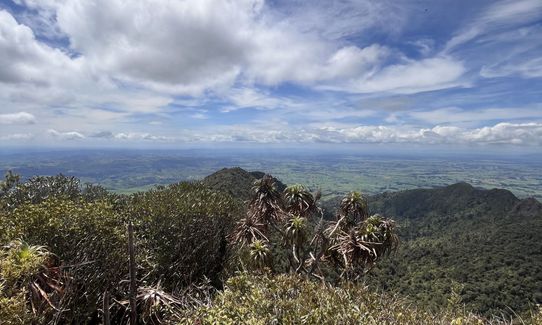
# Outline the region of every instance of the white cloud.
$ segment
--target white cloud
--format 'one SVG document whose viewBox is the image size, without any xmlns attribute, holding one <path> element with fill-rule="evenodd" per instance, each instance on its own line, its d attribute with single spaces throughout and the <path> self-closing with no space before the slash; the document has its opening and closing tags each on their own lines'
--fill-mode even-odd
<svg viewBox="0 0 542 325">
<path fill-rule="evenodd" d="M 43 87 L 48 87 L 51 83 L 51 79 L 64 77 L 66 72 L 73 71 L 78 69 L 80 60 L 71 60 L 68 56 L 57 49 L 51 48 L 36 41 L 34 34 L 30 28 L 24 25 L 18 24 L 16 20 L 6 11 L 0 9 L 0 62 L 9 64 L 0 64 L 0 82 L 16 84 L 28 84 Z"/>
<path fill-rule="evenodd" d="M 443 53 L 453 53 L 464 56 L 471 66 L 479 67 L 480 76 L 486 78 L 513 76 L 519 76 L 525 78 L 542 78 L 542 61 L 540 57 L 542 46 L 539 40 L 542 29 L 539 23 L 542 16 L 542 2 L 538 0 L 501 0 L 491 4 L 468 24 L 457 32 L 446 44 Z"/>
<path fill-rule="evenodd" d="M 480 143 L 503 144 L 526 145 L 534 145 L 538 146 L 542 145 L 542 123 L 525 123 L 521 124 L 505 123 L 500 123 L 491 127 L 485 127 L 466 132 L 463 136 L 464 140 L 468 142 Z"/>
<path fill-rule="evenodd" d="M 462 62 L 449 57 L 434 57 L 416 61 L 412 61 L 388 66 L 379 71 L 357 78 L 351 80 L 338 86 L 334 85 L 327 86 L 323 88 L 349 91 L 363 93 L 386 92 L 401 94 L 411 94 L 426 91 L 436 90 L 460 86 L 464 86 L 460 79 L 466 70 Z"/>
<path fill-rule="evenodd" d="M 276 85 L 288 81 L 312 86 L 322 82 L 327 83 L 353 78 L 367 78 L 379 68 L 383 60 L 390 55 L 390 49 L 377 44 L 360 47 L 323 35 L 316 30 L 295 22 L 290 14 L 287 18 L 275 13 L 260 0 L 247 0 L 230 2 L 209 0 L 175 2 L 163 0 L 153 1 L 126 2 L 119 0 L 98 0 L 94 2 L 76 0 L 70 1 L 48 2 L 42 7 L 33 2 L 27 4 L 48 11 L 55 10 L 57 19 L 56 27 L 69 38 L 71 50 L 81 55 L 81 63 L 94 73 L 137 84 L 151 90 L 175 94 L 201 95 L 208 90 L 224 92 L 240 79 L 267 85 Z M 356 26 L 356 30 L 386 24 L 384 18 L 369 21 L 375 12 L 390 16 L 390 4 L 377 5 L 368 1 L 358 3 L 352 2 L 330 7 L 324 3 L 318 4 L 311 14 L 331 15 L 325 8 L 343 16 L 366 17 L 362 26 L 353 19 L 349 21 Z M 342 36 L 350 33 L 347 25 L 335 26 Z M 378 89 L 387 89 L 384 83 L 373 86 Z"/>
<path fill-rule="evenodd" d="M 35 116 L 29 113 L 25 112 L 18 112 L 16 113 L 0 114 L 0 124 L 34 124 L 36 121 Z"/>
<path fill-rule="evenodd" d="M 244 142 L 267 143 L 310 143 L 365 144 L 394 143 L 434 145 L 443 144 L 466 145 L 495 145 L 500 144 L 530 146 L 542 146 L 542 123 L 500 123 L 492 126 L 470 129 L 451 126 L 437 126 L 430 128 L 419 128 L 408 126 L 394 127 L 378 125 L 367 125 L 353 126 L 349 125 L 325 126 L 314 128 L 302 128 L 286 127 L 274 128 L 235 126 L 220 129 L 219 132 L 208 132 L 199 134 L 190 140 L 183 141 L 210 142 Z"/>
<path fill-rule="evenodd" d="M 480 72 L 481 76 L 486 78 L 503 77 L 516 74 L 527 78 L 531 78 L 542 77 L 542 58 L 540 57 L 529 59 L 522 58 L 518 56 L 512 59 L 507 60 L 504 62 L 499 62 L 490 66 L 483 66 Z"/>
<path fill-rule="evenodd" d="M 314 143 L 361 144 L 372 144 L 387 143 L 437 145 L 443 144 L 464 145 L 496 145 L 500 144 L 520 146 L 542 146 L 542 123 L 512 123 L 506 122 L 478 128 L 463 128 L 455 126 L 438 125 L 431 128 L 422 128 L 410 126 L 357 125 L 347 124 L 323 125 L 315 127 L 302 127 L 290 126 L 279 121 L 268 123 L 263 121 L 252 126 L 237 125 L 218 127 L 206 130 L 194 131 L 186 130 L 175 135 L 157 135 L 148 133 L 132 132 L 124 132 L 116 133 L 105 131 L 86 136 L 76 131 L 66 132 L 59 132 L 55 130 L 48 130 L 49 134 L 58 140 L 76 140 L 87 141 L 91 137 L 123 142 L 138 143 L 142 141 L 150 141 L 160 143 L 178 144 L 185 143 L 233 142 L 274 143 L 295 143 L 299 144 Z M 17 139 L 27 139 L 32 135 L 19 135 Z"/>
<path fill-rule="evenodd" d="M 82 134 L 76 131 L 60 132 L 56 130 L 52 129 L 50 129 L 46 132 L 52 137 L 61 140 L 76 140 L 85 139 L 86 137 Z"/>
<path fill-rule="evenodd" d="M 449 52 L 453 50 L 457 47 L 482 35 L 501 31 L 501 30 L 516 26 L 520 24 L 526 24 L 538 20 L 542 14 L 542 3 L 538 0 L 505 0 L 495 2 L 479 15 L 466 27 L 462 29 L 452 38 L 448 42 L 445 47 L 444 52 Z"/>
</svg>

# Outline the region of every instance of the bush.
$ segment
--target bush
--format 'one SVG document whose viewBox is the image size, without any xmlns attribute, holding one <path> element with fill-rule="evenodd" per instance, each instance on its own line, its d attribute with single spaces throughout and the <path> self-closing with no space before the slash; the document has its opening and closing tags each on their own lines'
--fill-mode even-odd
<svg viewBox="0 0 542 325">
<path fill-rule="evenodd" d="M 152 286 L 160 282 L 166 292 L 178 292 L 189 283 L 211 277 L 215 286 L 221 286 L 220 275 L 227 255 L 226 236 L 233 226 L 236 217 L 243 209 L 240 203 L 229 196 L 209 190 L 198 184 L 180 183 L 127 197 L 117 197 L 113 201 L 109 195 L 102 196 L 99 190 L 92 200 L 83 194 L 96 192 L 78 192 L 72 185 L 79 181 L 60 182 L 56 190 L 35 191 L 36 179 L 28 184 L 18 184 L 13 193 L 39 193 L 36 200 L 17 200 L 15 204 L 0 210 L 0 243 L 5 244 L 19 238 L 31 244 L 46 247 L 62 261 L 62 270 L 69 273 L 61 308 L 63 309 L 60 319 L 66 322 L 97 322 L 104 292 L 108 290 L 114 299 L 121 300 L 127 297 L 128 288 L 127 281 L 128 277 L 126 227 L 127 221 L 131 221 L 135 227 L 139 287 Z M 18 279 L 22 273 L 13 273 L 9 278 Z M 3 197 L 11 203 L 13 198 L 21 195 Z M 43 181 L 37 189 L 48 188 Z M 14 272 L 17 268 L 8 268 Z"/>
<path fill-rule="evenodd" d="M 95 317 L 101 295 L 106 289 L 117 287 L 119 282 L 126 277 L 127 271 L 126 262 L 127 258 L 124 221 L 109 203 L 101 201 L 92 203 L 70 201 L 65 199 L 51 198 L 37 204 L 24 204 L 12 211 L 0 213 L 0 239 L 5 243 L 17 238 L 21 238 L 34 245 L 45 246 L 62 260 L 64 270 L 69 271 L 71 279 L 62 303 L 69 306 L 69 312 L 64 313 L 63 317 L 77 319 L 87 317 Z"/>
<path fill-rule="evenodd" d="M 227 281 L 225 290 L 216 296 L 212 305 L 199 308 L 193 314 L 185 316 L 181 323 L 186 324 L 346 324 L 449 324 L 455 321 L 464 324 L 482 324 L 489 321 L 468 313 L 442 314 L 431 313 L 414 308 L 395 296 L 377 293 L 358 283 L 347 282 L 339 286 L 333 286 L 295 275 L 257 276 L 243 274 L 231 278 Z"/>
<path fill-rule="evenodd" d="M 103 187 L 90 184 L 81 185 L 78 178 L 65 176 L 61 174 L 54 176 L 35 176 L 29 179 L 25 183 L 20 183 L 20 177 L 11 173 L 11 171 L 5 175 L 5 181 L 0 183 L 0 200 L 5 209 L 13 209 L 23 204 L 28 203 L 35 204 L 40 203 L 50 198 L 60 198 L 70 200 L 77 200 L 82 199 L 86 201 L 93 201 L 107 199 L 113 199 L 119 196 L 110 193 Z"/>
<path fill-rule="evenodd" d="M 152 190 L 134 195 L 129 204 L 129 215 L 135 222 L 138 247 L 140 256 L 144 256 L 146 260 L 140 260 L 140 264 L 147 268 L 147 284 L 154 284 L 160 280 L 164 289 L 174 291 L 192 282 L 201 280 L 206 277 L 211 279 L 215 285 L 221 286 L 220 275 L 224 264 L 229 254 L 226 238 L 243 209 L 242 204 L 226 194 L 210 190 L 200 184 L 192 183 L 181 183 Z"/>
</svg>

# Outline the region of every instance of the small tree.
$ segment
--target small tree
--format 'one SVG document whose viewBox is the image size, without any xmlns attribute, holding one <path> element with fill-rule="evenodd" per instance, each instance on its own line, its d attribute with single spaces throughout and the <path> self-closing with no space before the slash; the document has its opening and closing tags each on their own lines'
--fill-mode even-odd
<svg viewBox="0 0 542 325">
<path fill-rule="evenodd" d="M 329 279 L 334 274 L 345 279 L 356 280 L 371 269 L 380 258 L 396 249 L 399 241 L 395 231 L 395 224 L 393 220 L 376 215 L 369 217 L 366 199 L 358 192 L 350 193 L 342 200 L 336 222 L 324 222 L 321 209 L 317 206 L 321 193 L 313 194 L 301 185 L 294 185 L 286 188 L 282 194 L 278 192 L 274 179 L 270 175 L 266 175 L 260 180 L 255 182 L 252 199 L 249 203 L 247 215 L 238 224 L 230 239 L 241 250 L 247 250 L 251 258 L 251 264 L 257 269 L 267 268 L 278 273 L 285 258 L 288 264 L 290 272 L 305 274 L 322 279 Z"/>
</svg>

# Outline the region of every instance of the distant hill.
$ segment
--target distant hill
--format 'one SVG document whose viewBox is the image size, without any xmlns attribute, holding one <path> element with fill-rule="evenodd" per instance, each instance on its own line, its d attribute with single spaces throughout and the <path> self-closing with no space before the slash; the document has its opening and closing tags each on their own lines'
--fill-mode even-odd
<svg viewBox="0 0 542 325">
<path fill-rule="evenodd" d="M 251 191 L 255 181 L 262 178 L 265 174 L 264 172 L 256 171 L 250 172 L 238 167 L 232 168 L 224 168 L 204 178 L 202 182 L 207 186 L 215 190 L 225 192 L 237 198 L 244 200 L 250 199 Z M 287 186 L 275 178 L 278 189 L 282 192 Z"/>
<path fill-rule="evenodd" d="M 465 182 L 433 189 L 420 189 L 380 194 L 369 198 L 370 211 L 392 217 L 400 224 L 400 235 L 403 242 L 396 256 L 382 264 L 370 277 L 370 281 L 384 288 L 397 291 L 427 305 L 438 307 L 446 305 L 452 284 L 461 288 L 460 292 L 463 303 L 479 312 L 488 314 L 492 312 L 512 309 L 517 312 L 523 312 L 536 303 L 542 303 L 542 204 L 533 198 L 520 200 L 507 190 L 499 189 L 488 190 L 475 188 Z"/>
</svg>

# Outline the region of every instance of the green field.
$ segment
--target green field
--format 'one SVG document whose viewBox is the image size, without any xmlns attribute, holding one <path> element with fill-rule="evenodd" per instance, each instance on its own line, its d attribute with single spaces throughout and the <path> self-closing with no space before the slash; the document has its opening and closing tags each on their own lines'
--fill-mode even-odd
<svg viewBox="0 0 542 325">
<path fill-rule="evenodd" d="M 423 158 L 415 157 L 401 157 L 366 155 L 313 153 L 309 154 L 279 153 L 268 154 L 245 152 L 173 151 L 65 151 L 58 152 L 14 154 L 3 154 L 0 164 L 0 170 L 5 171 L 10 169 L 26 177 L 37 175 L 52 175 L 60 173 L 76 176 L 85 182 L 98 183 L 115 192 L 128 193 L 145 190 L 155 185 L 173 183 L 182 180 L 198 180 L 224 167 L 238 166 L 248 170 L 261 170 L 272 174 L 287 184 L 298 183 L 305 184 L 313 189 L 320 188 L 325 196 L 340 194 L 353 190 L 361 190 L 370 194 L 416 188 L 448 185 L 461 181 L 467 182 L 477 187 L 490 188 L 502 188 L 510 190 L 519 197 L 535 197 L 542 200 L 542 162 L 529 156 L 510 159 L 464 156 Z"/>
</svg>

